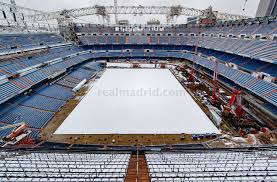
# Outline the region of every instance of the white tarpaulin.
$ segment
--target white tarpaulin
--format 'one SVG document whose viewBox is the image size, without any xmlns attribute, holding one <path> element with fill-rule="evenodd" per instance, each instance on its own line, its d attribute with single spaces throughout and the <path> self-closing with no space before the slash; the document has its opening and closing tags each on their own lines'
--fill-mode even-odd
<svg viewBox="0 0 277 182">
<path fill-rule="evenodd" d="M 183 133 L 192 134 L 219 133 L 218 130 L 206 115 L 183 88 L 170 71 L 166 69 L 107 69 L 99 80 L 88 93 L 79 104 L 57 130 L 54 134 L 178 134 Z"/>
</svg>

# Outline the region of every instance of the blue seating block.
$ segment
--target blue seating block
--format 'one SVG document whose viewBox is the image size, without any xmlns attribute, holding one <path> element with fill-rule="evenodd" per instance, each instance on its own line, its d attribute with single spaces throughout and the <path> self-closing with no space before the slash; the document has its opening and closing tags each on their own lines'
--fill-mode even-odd
<svg viewBox="0 0 277 182">
<path fill-rule="evenodd" d="M 54 116 L 54 113 L 52 112 L 44 111 L 28 107 L 23 106 L 19 106 L 12 109 L 8 112 L 1 115 L 0 116 L 0 122 L 11 124 L 23 122 L 25 122 L 29 127 L 34 128 L 40 129 L 41 128 Z"/>
</svg>

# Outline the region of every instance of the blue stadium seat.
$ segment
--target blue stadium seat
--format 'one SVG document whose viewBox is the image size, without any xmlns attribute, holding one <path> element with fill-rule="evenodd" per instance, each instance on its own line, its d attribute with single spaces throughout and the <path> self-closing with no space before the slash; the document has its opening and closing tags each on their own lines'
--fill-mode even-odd
<svg viewBox="0 0 277 182">
<path fill-rule="evenodd" d="M 65 103 L 65 101 L 60 100 L 52 98 L 49 97 L 36 94 L 34 94 L 27 99 L 21 103 L 21 105 L 30 107 L 35 108 L 42 110 L 50 111 L 55 112 L 59 111 L 59 110 Z"/>
<path fill-rule="evenodd" d="M 25 122 L 29 127 L 34 128 L 40 129 L 41 128 L 53 117 L 54 113 L 52 112 L 44 111 L 28 107 L 23 106 L 19 106 L 14 108 L 10 111 L 1 115 L 0 116 L 0 122 L 11 124 L 23 122 Z"/>
<path fill-rule="evenodd" d="M 72 98 L 73 94 L 73 93 L 70 89 L 54 84 L 53 85 L 47 86 L 37 91 L 38 94 L 43 95 L 50 97 L 55 98 L 62 100 L 66 100 L 65 101 L 71 98 Z"/>
</svg>

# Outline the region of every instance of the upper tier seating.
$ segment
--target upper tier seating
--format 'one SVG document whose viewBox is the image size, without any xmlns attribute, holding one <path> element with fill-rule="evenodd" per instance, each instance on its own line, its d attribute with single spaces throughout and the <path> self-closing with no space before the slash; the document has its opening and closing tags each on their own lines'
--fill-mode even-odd
<svg viewBox="0 0 277 182">
<path fill-rule="evenodd" d="M 235 25 L 219 25 L 214 27 L 208 28 L 210 27 L 201 29 L 201 32 L 208 34 L 224 34 L 226 35 L 231 34 L 238 35 L 242 34 L 251 35 L 255 34 L 268 35 L 272 35 L 277 33 L 277 29 L 276 28 L 277 24 L 277 20 L 274 20 L 272 21 L 260 23 L 257 22 L 252 24 L 247 24 Z M 193 29 L 195 30 L 193 32 L 197 33 L 197 29 Z M 190 34 L 192 32 L 191 30 Z"/>
<path fill-rule="evenodd" d="M 109 27 L 86 24 L 84 25 L 76 25 L 75 29 L 81 43 L 85 45 L 107 45 L 114 44 L 141 45 L 139 44 L 148 45 L 154 45 L 158 44 L 167 45 L 183 45 L 196 46 L 230 53 L 241 56 L 276 64 L 277 62 L 277 45 L 276 41 L 277 25 L 276 17 L 262 20 L 243 21 L 239 23 L 233 22 L 222 24 L 218 24 L 213 27 L 188 27 L 181 25 L 180 26 L 164 27 L 160 26 L 156 27 L 134 28 L 130 27 Z M 199 37 L 196 35 L 200 34 Z"/>
<path fill-rule="evenodd" d="M 167 45 L 181 45 L 194 46 L 198 45 L 200 47 L 210 49 L 217 50 L 247 57 L 276 64 L 277 64 L 277 48 L 277 41 L 253 40 L 255 39 L 250 40 L 246 39 L 219 37 L 211 37 L 205 36 L 201 37 L 189 36 L 143 36 L 126 36 L 110 36 L 112 35 L 104 36 L 93 36 L 89 35 L 87 36 L 80 36 L 79 38 L 81 42 L 85 45 L 120 44 L 141 45 L 139 44 L 148 45 L 160 45 L 158 44 Z M 114 39 L 117 41 L 109 41 Z"/>
<path fill-rule="evenodd" d="M 106 27 L 88 24 L 84 25 L 76 25 L 74 30 L 78 33 L 83 34 L 112 35 L 110 34 L 123 35 L 136 33 L 140 33 L 142 32 L 146 35 L 151 35 L 156 34 L 165 35 L 189 34 L 193 33 L 196 34 L 200 31 L 201 33 L 210 34 L 223 34 L 227 35 L 230 34 L 237 35 L 244 34 L 248 35 L 259 34 L 266 36 L 267 35 L 272 35 L 277 33 L 277 28 L 276 30 L 277 23 L 277 19 L 261 22 L 246 23 L 242 23 L 239 25 L 235 25 L 234 23 L 226 24 L 219 24 L 212 27 L 206 27 L 202 28 L 194 27 L 187 27 L 180 25 L 181 26 L 163 27 L 161 26 L 152 28 L 154 27 L 149 28 L 149 27 L 143 29 L 126 27 L 129 29 L 127 31 L 125 27 L 117 29 L 114 27 Z"/>
<path fill-rule="evenodd" d="M 0 52 L 8 52 L 12 50 L 18 49 L 33 48 L 39 46 L 46 45 L 63 43 L 64 42 L 62 37 L 55 34 L 15 34 L 3 35 L 4 34 L 0 35 Z"/>
</svg>

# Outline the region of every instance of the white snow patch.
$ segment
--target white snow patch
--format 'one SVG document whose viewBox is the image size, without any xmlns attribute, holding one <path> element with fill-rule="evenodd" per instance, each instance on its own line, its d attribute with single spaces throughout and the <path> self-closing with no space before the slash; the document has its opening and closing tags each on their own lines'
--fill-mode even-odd
<svg viewBox="0 0 277 182">
<path fill-rule="evenodd" d="M 191 134 L 220 133 L 214 125 L 207 116 L 195 102 L 176 79 L 172 73 L 167 69 L 107 69 L 99 80 L 95 83 L 91 89 L 78 105 L 57 130 L 54 134 L 177 134 L 184 133 Z M 126 90 L 130 91 L 135 90 L 149 91 L 149 89 L 153 91 L 157 90 L 161 91 L 166 90 L 169 93 L 159 95 L 142 94 L 131 95 L 113 94 L 104 95 L 102 91 L 107 91 Z M 176 94 L 169 95 L 170 90 Z M 183 94 L 177 94 L 181 90 Z"/>
</svg>

